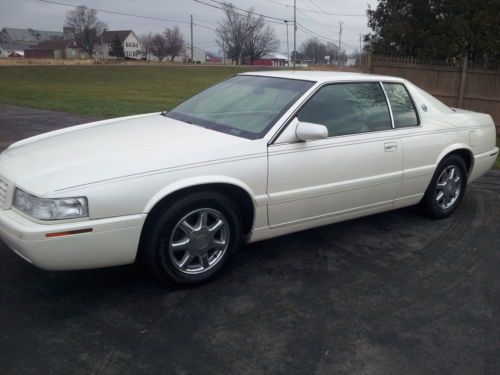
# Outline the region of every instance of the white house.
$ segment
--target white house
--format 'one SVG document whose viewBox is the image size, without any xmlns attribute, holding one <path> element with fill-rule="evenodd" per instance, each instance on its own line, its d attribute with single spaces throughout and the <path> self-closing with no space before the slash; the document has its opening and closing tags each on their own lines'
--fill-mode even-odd
<svg viewBox="0 0 500 375">
<path fill-rule="evenodd" d="M 11 56 L 16 57 L 23 57 L 24 55 L 24 49 L 28 47 L 30 47 L 29 46 L 18 44 L 0 44 L 0 57 L 7 57 Z"/>
<path fill-rule="evenodd" d="M 206 52 L 203 50 L 199 48 L 195 47 L 193 47 L 193 53 L 194 57 L 192 60 L 191 55 L 191 47 L 190 45 L 186 45 L 183 50 L 183 51 L 180 56 L 177 56 L 174 60 L 174 61 L 179 62 L 187 62 L 192 61 L 196 63 L 205 63 L 206 59 Z"/>
<path fill-rule="evenodd" d="M 122 44 L 124 49 L 124 58 L 137 59 L 137 60 L 142 58 L 142 54 L 141 52 L 142 48 L 140 42 L 137 37 L 135 33 L 131 30 L 120 30 L 116 31 L 104 31 L 101 37 L 101 42 L 97 52 L 97 57 L 101 59 L 116 59 L 116 57 L 108 55 L 114 40 L 115 40 L 116 36 Z"/>
</svg>

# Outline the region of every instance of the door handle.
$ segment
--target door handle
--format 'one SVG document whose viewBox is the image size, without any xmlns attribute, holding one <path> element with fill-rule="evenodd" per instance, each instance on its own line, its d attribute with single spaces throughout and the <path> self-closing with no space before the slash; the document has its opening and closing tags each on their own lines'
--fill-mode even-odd
<svg viewBox="0 0 500 375">
<path fill-rule="evenodd" d="M 384 148 L 385 152 L 392 152 L 397 151 L 398 147 L 398 146 L 396 142 L 387 142 L 389 143 L 384 143 Z"/>
</svg>

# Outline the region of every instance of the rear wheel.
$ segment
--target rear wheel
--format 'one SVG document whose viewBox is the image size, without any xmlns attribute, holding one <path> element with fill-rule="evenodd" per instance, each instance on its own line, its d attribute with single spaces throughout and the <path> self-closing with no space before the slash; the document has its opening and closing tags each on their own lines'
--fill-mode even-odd
<svg viewBox="0 0 500 375">
<path fill-rule="evenodd" d="M 172 281 L 178 284 L 188 285 L 207 281 L 219 273 L 227 262 L 230 256 L 241 245 L 242 227 L 239 211 L 232 201 L 218 193 L 204 192 L 187 195 L 174 203 L 158 216 L 147 232 L 141 254 L 144 263 L 161 281 Z"/>
<path fill-rule="evenodd" d="M 464 161 L 460 156 L 452 154 L 444 158 L 439 164 L 428 188 L 421 203 L 421 205 L 425 211 L 430 217 L 438 219 L 445 218 L 452 214 L 459 205 L 462 200 L 465 193 L 467 181 L 467 169 Z"/>
</svg>

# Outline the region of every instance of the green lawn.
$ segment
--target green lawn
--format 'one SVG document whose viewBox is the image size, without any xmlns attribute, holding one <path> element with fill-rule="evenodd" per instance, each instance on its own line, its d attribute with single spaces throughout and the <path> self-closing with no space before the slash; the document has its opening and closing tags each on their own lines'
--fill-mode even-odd
<svg viewBox="0 0 500 375">
<path fill-rule="evenodd" d="M 23 66 L 19 67 L 0 67 L 0 102 L 8 104 L 105 117 L 114 117 L 134 114 L 167 110 L 193 94 L 213 84 L 248 68 L 205 66 L 186 67 L 182 66 Z"/>
</svg>

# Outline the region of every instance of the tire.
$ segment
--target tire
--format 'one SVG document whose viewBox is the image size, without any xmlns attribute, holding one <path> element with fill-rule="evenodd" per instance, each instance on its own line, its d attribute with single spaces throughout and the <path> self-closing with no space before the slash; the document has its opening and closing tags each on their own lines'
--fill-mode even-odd
<svg viewBox="0 0 500 375">
<path fill-rule="evenodd" d="M 191 285 L 208 281 L 220 273 L 229 260 L 230 256 L 241 246 L 242 238 L 242 221 L 240 212 L 234 202 L 221 194 L 213 192 L 200 192 L 187 195 L 177 200 L 160 213 L 148 224 L 140 251 L 140 259 L 147 269 L 161 281 L 167 283 L 172 282 L 181 285 Z"/>
<path fill-rule="evenodd" d="M 467 183 L 467 169 L 463 158 L 456 154 L 452 154 L 445 157 L 439 164 L 420 204 L 426 214 L 430 217 L 436 219 L 442 219 L 451 215 L 459 206 L 465 194 Z"/>
</svg>

